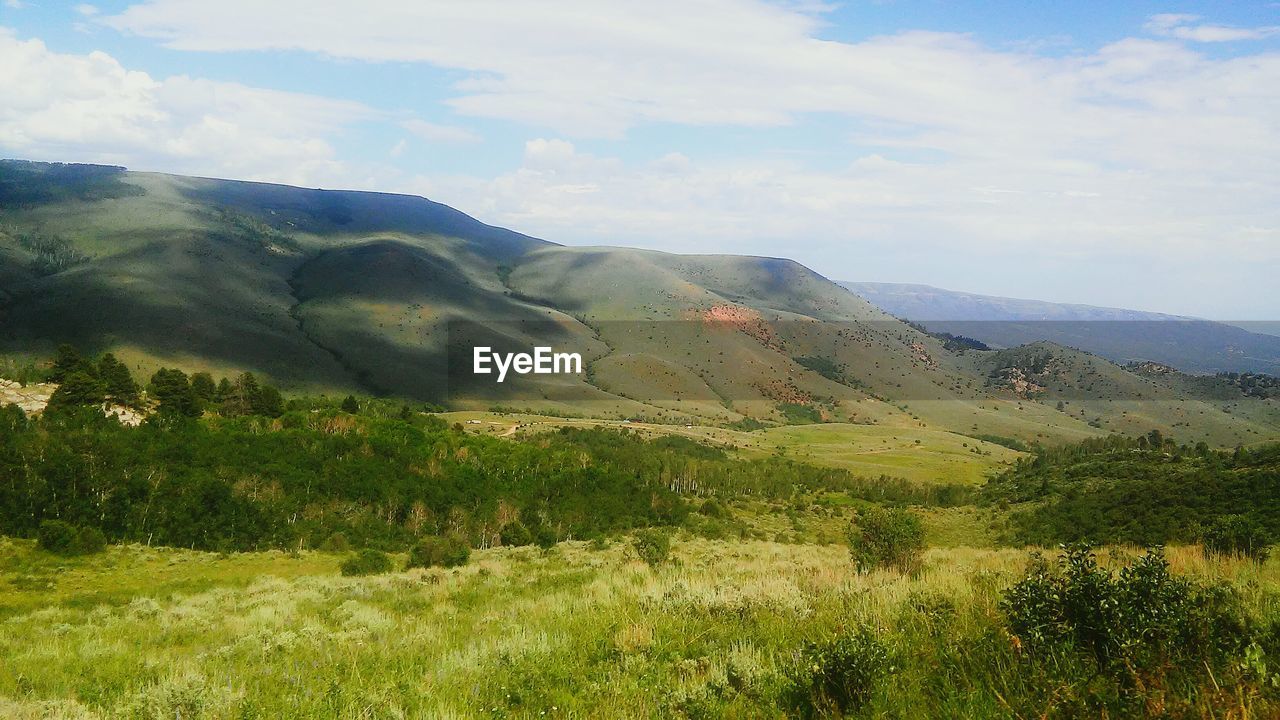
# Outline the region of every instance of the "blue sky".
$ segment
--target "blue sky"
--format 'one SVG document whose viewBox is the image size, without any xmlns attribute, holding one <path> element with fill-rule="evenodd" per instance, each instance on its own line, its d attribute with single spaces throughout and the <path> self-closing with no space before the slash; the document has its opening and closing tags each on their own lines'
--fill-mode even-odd
<svg viewBox="0 0 1280 720">
<path fill-rule="evenodd" d="M 563 243 L 631 245 L 678 252 L 729 252 L 792 257 L 835 279 L 919 282 L 962 290 L 1235 319 L 1280 318 L 1280 35 L 1280 3 L 766 2 L 747 0 L 608 2 L 600 0 L 391 2 L 154 0 L 87 4 L 0 0 L 0 155 L 46 160 L 115 162 L 131 168 L 426 195 L 491 222 Z"/>
</svg>

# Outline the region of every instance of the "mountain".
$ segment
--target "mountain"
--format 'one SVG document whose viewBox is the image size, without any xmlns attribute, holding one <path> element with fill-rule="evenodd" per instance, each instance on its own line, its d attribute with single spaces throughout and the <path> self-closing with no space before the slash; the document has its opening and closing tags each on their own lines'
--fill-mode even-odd
<svg viewBox="0 0 1280 720">
<path fill-rule="evenodd" d="M 1148 377 L 1088 355 L 1091 370 L 1062 376 L 1080 395 L 1081 407 L 1057 407 L 1057 395 L 1010 381 L 1020 359 L 957 346 L 905 324 L 806 267 L 778 258 L 672 254 L 616 247 L 566 247 L 480 222 L 458 211 L 423 198 L 132 172 L 121 168 L 0 161 L 0 369 L 47 357 L 65 341 L 91 353 L 111 351 L 143 379 L 163 365 L 224 376 L 250 370 L 294 393 L 363 393 L 434 402 L 458 409 L 518 408 L 587 416 L 743 426 L 809 422 L 871 424 L 1050 442 L 1155 428 L 1180 439 L 1230 446 L 1280 434 L 1280 413 L 1274 401 L 1185 384 L 1178 373 Z M 540 345 L 583 356 L 584 374 L 512 377 L 503 383 L 469 373 L 474 346 L 521 352 Z M 1044 357 L 1076 353 L 1063 346 L 1029 349 L 1038 368 Z"/>
<path fill-rule="evenodd" d="M 843 286 L 896 317 L 920 323 L 932 331 L 967 336 L 993 346 L 1010 347 L 1043 340 L 1087 350 L 1119 363 L 1153 361 L 1193 373 L 1246 372 L 1280 375 L 1280 337 L 1231 324 L 1165 314 L 1074 304 L 1065 304 L 981 295 L 947 290 L 923 285 L 887 283 L 841 282 Z"/>
</svg>

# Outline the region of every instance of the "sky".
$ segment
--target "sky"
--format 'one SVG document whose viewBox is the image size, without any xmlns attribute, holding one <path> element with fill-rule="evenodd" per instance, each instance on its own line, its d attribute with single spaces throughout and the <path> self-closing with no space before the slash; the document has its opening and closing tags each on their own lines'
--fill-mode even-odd
<svg viewBox="0 0 1280 720">
<path fill-rule="evenodd" d="M 381 0 L 155 0 L 87 4 L 0 0 L 0 156 L 52 161 L 113 163 L 132 169 L 423 195 L 492 223 L 564 244 L 636 246 L 674 252 L 733 253 L 794 258 L 834 280 L 922 283 L 964 291 L 1240 320 L 1280 320 L 1280 2 L 836 2 L 736 0 L 433 0 L 424 3 Z"/>
</svg>

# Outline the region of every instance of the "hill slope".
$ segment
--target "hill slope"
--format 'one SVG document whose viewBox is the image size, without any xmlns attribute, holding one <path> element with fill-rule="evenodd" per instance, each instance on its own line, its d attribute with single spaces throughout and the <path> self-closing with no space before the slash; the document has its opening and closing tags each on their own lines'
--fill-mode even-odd
<svg viewBox="0 0 1280 720">
<path fill-rule="evenodd" d="M 562 246 L 489 225 L 426 199 L 376 193 L 342 192 L 133 172 L 117 168 L 2 162 L 0 176 L 0 350 L 10 360 L 49 355 L 56 343 L 71 342 L 88 352 L 112 351 L 143 378 L 163 364 L 227 375 L 250 369 L 293 391 L 368 393 L 435 401 L 466 410 L 500 405 L 608 417 L 705 424 L 836 422 L 944 430 L 1050 442 L 1081 439 L 1125 426 L 1123 409 L 1102 403 L 1082 416 L 988 380 L 1000 358 L 955 347 L 909 326 L 798 263 L 776 258 L 680 255 L 621 248 Z M 1140 417 L 1163 431 L 1226 446 L 1251 441 L 1280 429 L 1273 400 L 1211 397 L 1171 375 L 1143 380 L 1107 362 L 1106 373 L 1132 379 L 1114 386 L 1123 394 L 1144 383 L 1157 382 L 1171 400 L 1239 405 L 1233 416 L 1218 410 L 1189 428 L 1150 411 Z M 584 375 L 522 376 L 501 384 L 466 372 L 475 344 L 513 350 L 542 345 L 583 354 Z"/>
</svg>

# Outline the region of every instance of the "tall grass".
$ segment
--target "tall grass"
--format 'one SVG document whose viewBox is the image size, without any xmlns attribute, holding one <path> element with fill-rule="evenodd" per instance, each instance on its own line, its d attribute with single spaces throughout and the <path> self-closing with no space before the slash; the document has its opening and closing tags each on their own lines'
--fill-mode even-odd
<svg viewBox="0 0 1280 720">
<path fill-rule="evenodd" d="M 847 548 L 754 541 L 723 542 L 677 536 L 668 562 L 651 567 L 634 557 L 628 543 L 562 543 L 548 551 L 532 547 L 480 550 L 465 567 L 420 569 L 367 577 L 340 576 L 341 555 L 265 553 L 230 555 L 117 546 L 90 558 L 53 558 L 24 541 L 0 541 L 0 716 L 85 718 L 678 717 L 797 717 L 796 682 L 809 646 L 854 630 L 871 632 L 889 664 L 863 674 L 873 679 L 851 713 L 873 717 L 1020 717 L 1062 714 L 1061 694 L 1080 691 L 1069 683 L 1047 685 L 1001 625 L 1000 594 L 1022 574 L 1028 555 L 1021 550 L 930 549 L 914 579 L 890 571 L 856 572 Z M 1266 656 L 1231 677 L 1213 677 L 1186 689 L 1194 717 L 1275 717 Z M 1278 565 L 1206 559 L 1197 547 L 1170 549 L 1169 561 L 1176 572 L 1231 582 L 1259 620 L 1276 611 Z M 1138 551 L 1119 547 L 1102 555 L 1103 565 L 1122 563 Z M 100 595 L 104 583 L 120 589 Z"/>
</svg>

